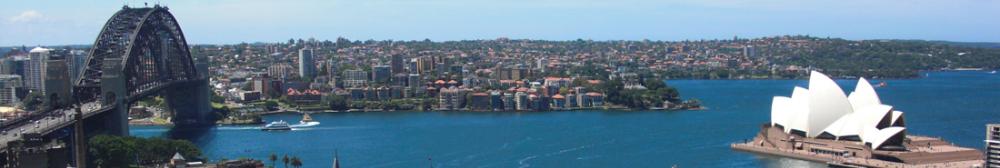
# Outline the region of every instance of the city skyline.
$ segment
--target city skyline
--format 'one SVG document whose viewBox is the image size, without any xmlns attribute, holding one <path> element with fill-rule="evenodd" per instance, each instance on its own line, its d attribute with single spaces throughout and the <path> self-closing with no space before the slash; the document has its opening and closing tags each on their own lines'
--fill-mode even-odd
<svg viewBox="0 0 1000 168">
<path fill-rule="evenodd" d="M 633 0 L 612 2 L 602 1 L 571 1 L 555 0 L 531 2 L 523 1 L 476 1 L 472 2 L 449 0 L 419 1 L 307 1 L 287 2 L 255 1 L 192 1 L 158 2 L 171 8 L 185 26 L 185 32 L 191 44 L 230 44 L 244 42 L 280 42 L 292 38 L 334 39 L 340 37 L 356 40 L 372 39 L 383 40 L 417 40 L 430 39 L 436 41 L 491 39 L 502 37 L 521 39 L 566 40 L 582 39 L 605 40 L 661 40 L 672 41 L 710 39 L 750 38 L 783 35 L 805 35 L 851 39 L 912 39 L 975 42 L 1000 42 L 1000 36 L 989 32 L 1000 27 L 1000 23 L 990 22 L 991 16 L 1000 15 L 1000 2 L 961 1 L 953 2 L 907 1 L 793 2 L 781 0 L 754 2 L 704 1 L 697 2 Z M 108 14 L 126 4 L 137 7 L 156 5 L 157 1 L 42 1 L 35 3 L 13 3 L 0 7 L 0 36 L 0 46 L 90 44 Z"/>
<path fill-rule="evenodd" d="M 992 162 L 990 137 L 983 143 L 982 126 L 1000 120 L 1000 106 L 994 98 L 1000 96 L 1000 42 L 964 42 L 960 39 L 991 39 L 981 16 L 993 16 L 967 3 L 873 2 L 836 4 L 774 0 L 758 2 L 657 2 L 634 0 L 619 2 L 550 0 L 501 2 L 444 0 L 410 1 L 311 1 L 277 2 L 250 0 L 190 1 L 166 4 L 125 1 L 111 12 L 90 12 L 116 5 L 106 2 L 55 2 L 43 0 L 42 5 L 0 5 L 0 152 L 0 167 L 263 167 L 282 163 L 287 167 L 320 167 L 330 163 L 337 168 L 342 155 L 348 167 L 368 166 L 393 167 L 424 165 L 435 167 L 501 166 L 506 167 L 613 167 L 625 164 L 640 167 L 845 167 L 978 167 Z M 107 13 L 106 20 L 89 20 L 91 13 Z M 91 32 L 90 22 L 103 23 L 98 32 Z M 4 40 L 28 44 L 4 46 Z M 910 35 L 919 35 L 922 40 L 904 40 Z M 664 11 L 662 7 L 693 11 Z"/>
</svg>

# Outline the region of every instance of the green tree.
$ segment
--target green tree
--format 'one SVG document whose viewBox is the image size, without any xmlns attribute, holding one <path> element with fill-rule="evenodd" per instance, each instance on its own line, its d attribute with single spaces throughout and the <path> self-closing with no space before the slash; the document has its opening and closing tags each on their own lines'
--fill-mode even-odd
<svg viewBox="0 0 1000 168">
<path fill-rule="evenodd" d="M 93 157 L 92 159 L 93 163 L 96 167 L 129 167 L 133 159 L 128 159 L 134 157 L 136 146 L 135 141 L 130 141 L 124 138 L 100 135 L 92 138 L 88 141 L 90 146 L 89 151 Z"/>
<path fill-rule="evenodd" d="M 43 95 L 42 95 L 38 92 L 31 92 L 26 96 L 22 102 L 22 107 L 23 107 L 27 110 L 32 111 L 37 110 L 42 108 L 39 107 L 45 107 L 41 105 L 43 105 L 44 101 Z"/>
<path fill-rule="evenodd" d="M 624 89 L 624 85 L 621 81 L 617 80 L 612 80 L 605 82 L 595 88 L 600 91 L 603 91 L 607 97 L 609 102 L 616 104 L 621 104 L 621 103 L 626 101 L 620 92 Z"/>
<path fill-rule="evenodd" d="M 174 153 L 178 153 L 192 160 L 198 160 L 201 156 L 200 150 L 193 144 L 184 140 L 172 140 L 160 138 L 141 138 L 103 135 L 99 135 L 92 138 L 88 141 L 90 153 L 94 156 L 93 161 L 94 166 L 107 167 L 127 167 L 134 164 L 145 165 L 164 163 L 168 162 L 171 157 Z"/>
<path fill-rule="evenodd" d="M 330 94 L 332 95 L 327 96 L 327 104 L 331 110 L 345 110 L 349 109 L 347 100 L 344 96 L 336 95 Z"/>
<path fill-rule="evenodd" d="M 263 102 L 264 107 L 268 109 L 269 110 L 277 110 L 279 105 L 276 101 L 270 100 Z"/>
<path fill-rule="evenodd" d="M 668 87 L 663 80 L 656 78 L 653 78 L 645 80 L 642 84 L 649 90 L 654 90 Z"/>
<path fill-rule="evenodd" d="M 219 95 L 214 92 L 210 91 L 211 98 L 211 102 L 219 103 L 223 103 L 225 102 L 225 98 L 223 96 Z"/>
</svg>

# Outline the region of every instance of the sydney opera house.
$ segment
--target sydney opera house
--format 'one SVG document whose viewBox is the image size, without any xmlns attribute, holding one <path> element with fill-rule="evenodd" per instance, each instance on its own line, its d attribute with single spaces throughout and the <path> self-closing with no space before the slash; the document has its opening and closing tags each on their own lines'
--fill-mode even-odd
<svg viewBox="0 0 1000 168">
<path fill-rule="evenodd" d="M 762 125 L 762 129 L 753 140 L 731 145 L 734 149 L 796 158 L 827 163 L 834 165 L 868 167 L 921 167 L 925 166 L 964 167 L 983 164 L 982 153 L 974 149 L 955 146 L 938 138 L 907 135 L 906 122 L 903 112 L 895 110 L 893 106 L 882 103 L 873 86 L 863 78 L 859 79 L 854 91 L 847 95 L 832 79 L 821 73 L 813 71 L 810 76 L 808 88 L 794 87 L 790 96 L 777 96 L 773 98 L 770 115 L 771 123 Z"/>
</svg>

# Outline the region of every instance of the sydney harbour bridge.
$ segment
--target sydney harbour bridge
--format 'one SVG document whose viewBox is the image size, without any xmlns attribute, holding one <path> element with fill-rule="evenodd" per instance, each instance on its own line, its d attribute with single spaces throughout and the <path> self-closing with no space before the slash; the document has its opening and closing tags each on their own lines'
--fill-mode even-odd
<svg viewBox="0 0 1000 168">
<path fill-rule="evenodd" d="M 21 167 L 13 164 L 19 160 L 28 159 L 16 153 L 23 152 L 36 143 L 61 141 L 72 149 L 63 156 L 47 157 L 50 159 L 73 158 L 65 162 L 78 163 L 86 160 L 86 139 L 98 134 L 121 135 L 128 135 L 128 110 L 131 105 L 143 98 L 159 94 L 165 98 L 168 110 L 173 113 L 172 121 L 176 127 L 203 126 L 212 124 L 207 67 L 206 63 L 197 63 L 192 57 L 181 28 L 167 7 L 156 6 L 152 7 L 134 8 L 126 6 L 109 18 L 91 48 L 79 81 L 73 81 L 68 95 L 53 94 L 46 93 L 47 98 L 57 102 L 51 110 L 32 112 L 30 116 L 3 123 L 2 128 L 5 132 L 0 137 L 0 162 L 6 163 L 2 167 Z"/>
</svg>

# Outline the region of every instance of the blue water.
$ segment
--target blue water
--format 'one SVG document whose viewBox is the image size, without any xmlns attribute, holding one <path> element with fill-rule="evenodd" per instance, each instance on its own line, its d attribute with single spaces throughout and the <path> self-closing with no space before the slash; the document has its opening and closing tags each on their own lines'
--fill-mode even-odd
<svg viewBox="0 0 1000 168">
<path fill-rule="evenodd" d="M 213 128 L 192 140 L 203 149 L 206 157 L 213 160 L 243 158 L 266 159 L 269 153 L 297 155 L 303 159 L 305 167 L 329 167 L 335 150 L 339 153 L 342 165 L 349 167 L 648 167 L 666 167 L 674 165 L 681 167 L 822 167 L 822 164 L 733 151 L 727 145 L 752 137 L 759 129 L 760 125 L 768 122 L 771 96 L 789 96 L 793 86 L 806 86 L 806 80 L 671 80 L 666 83 L 678 88 L 684 97 L 701 99 L 709 109 L 700 111 L 658 112 L 619 112 L 597 111 L 505 113 L 481 112 L 386 112 L 318 114 L 312 116 L 322 125 L 285 132 L 262 132 L 251 126 L 225 126 Z M 982 148 L 986 123 L 1000 123 L 1000 75 L 974 71 L 960 72 L 929 72 L 925 78 L 905 80 L 887 80 L 888 86 L 876 89 L 883 102 L 905 112 L 909 133 L 940 137 L 961 146 Z M 131 134 L 139 136 L 164 136 L 167 127 L 132 127 Z M 265 120 L 283 120 L 296 122 L 302 117 L 293 113 L 265 116 Z M 837 80 L 845 90 L 853 90 L 856 80 Z"/>
</svg>

